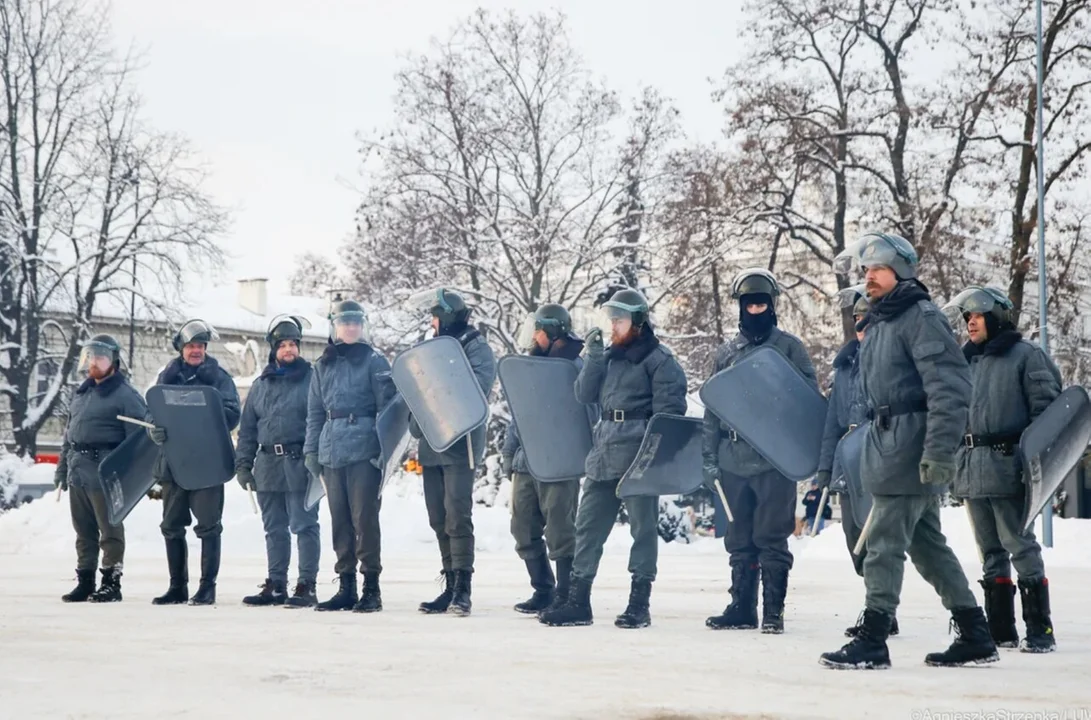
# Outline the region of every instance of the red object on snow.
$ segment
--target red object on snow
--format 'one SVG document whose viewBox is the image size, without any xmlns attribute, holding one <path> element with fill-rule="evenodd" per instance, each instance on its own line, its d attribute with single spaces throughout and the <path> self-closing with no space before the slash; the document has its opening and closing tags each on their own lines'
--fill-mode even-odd
<svg viewBox="0 0 1091 720">
<path fill-rule="evenodd" d="M 45 453 L 35 455 L 35 464 L 59 464 L 59 454 L 43 454 Z"/>
</svg>

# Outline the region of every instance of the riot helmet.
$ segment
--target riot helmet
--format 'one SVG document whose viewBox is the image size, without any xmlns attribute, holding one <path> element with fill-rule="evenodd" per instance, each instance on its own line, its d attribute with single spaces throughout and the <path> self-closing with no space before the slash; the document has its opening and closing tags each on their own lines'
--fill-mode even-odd
<svg viewBox="0 0 1091 720">
<path fill-rule="evenodd" d="M 602 305 L 603 313 L 610 322 L 619 319 L 629 319 L 634 328 L 639 328 L 649 321 L 650 307 L 644 295 L 635 289 L 622 289 L 613 294 L 611 298 Z"/>
<path fill-rule="evenodd" d="M 960 320 L 967 321 L 970 314 L 979 313 L 985 317 L 987 330 L 990 336 L 995 336 L 999 330 L 1013 328 L 1015 324 L 1014 311 L 1014 304 L 1000 289 L 987 286 L 970 286 L 957 295 L 942 308 L 952 325 Z"/>
<path fill-rule="evenodd" d="M 870 308 L 870 303 L 866 295 L 861 295 L 856 301 L 852 309 L 854 317 L 859 318 L 866 316 Z"/>
<path fill-rule="evenodd" d="M 867 299 L 866 290 L 866 284 L 862 283 L 838 290 L 837 296 L 840 308 L 854 308 L 855 314 L 855 307 L 861 298 Z"/>
<path fill-rule="evenodd" d="M 120 344 L 113 336 L 106 334 L 97 334 L 82 343 L 81 351 L 78 359 L 77 372 L 88 372 L 92 366 L 98 365 L 105 373 L 104 364 L 115 369 L 120 366 Z"/>
<path fill-rule="evenodd" d="M 363 306 L 358 302 L 351 300 L 343 300 L 333 304 L 329 314 L 329 341 L 335 344 L 352 344 L 369 341 L 370 335 L 367 314 Z"/>
<path fill-rule="evenodd" d="M 779 283 L 771 272 L 762 268 L 747 268 L 737 274 L 732 284 L 732 298 L 742 302 L 744 297 L 752 295 L 764 295 L 768 297 L 768 304 L 775 309 L 776 299 L 781 293 Z"/>
<path fill-rule="evenodd" d="M 272 350 L 276 351 L 282 341 L 291 340 L 300 345 L 303 337 L 303 330 L 312 328 L 310 321 L 301 316 L 282 314 L 272 320 L 268 328 L 266 339 Z"/>
<path fill-rule="evenodd" d="M 208 323 L 200 319 L 192 319 L 186 321 L 176 333 L 173 339 L 173 346 L 176 351 L 181 352 L 184 346 L 191 343 L 200 343 L 207 346 L 211 341 L 219 338 L 218 332 Z"/>
<path fill-rule="evenodd" d="M 907 240 L 897 235 L 886 233 L 868 233 L 847 247 L 834 258 L 833 267 L 836 274 L 849 275 L 853 272 L 881 266 L 890 267 L 899 280 L 916 279 L 919 260 L 916 250 Z"/>
</svg>

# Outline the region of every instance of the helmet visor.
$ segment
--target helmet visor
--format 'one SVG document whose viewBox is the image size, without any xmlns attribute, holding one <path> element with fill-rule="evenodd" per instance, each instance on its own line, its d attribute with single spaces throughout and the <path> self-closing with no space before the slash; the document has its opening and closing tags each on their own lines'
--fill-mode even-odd
<svg viewBox="0 0 1091 720">
<path fill-rule="evenodd" d="M 453 312 L 453 309 L 444 297 L 444 288 L 440 287 L 436 287 L 419 291 L 410 296 L 405 303 L 407 309 L 420 312 L 432 312 L 437 308 L 445 312 Z"/>
<path fill-rule="evenodd" d="M 282 314 L 277 316 L 270 322 L 268 332 L 272 333 L 281 323 L 292 323 L 304 330 L 311 329 L 312 325 L 310 321 L 306 318 L 301 316 L 285 314 Z"/>
<path fill-rule="evenodd" d="M 80 372 L 88 372 L 91 367 L 96 367 L 104 372 L 109 370 L 113 365 L 115 349 L 102 343 L 89 343 L 83 346 L 79 356 L 77 370 Z"/>
<path fill-rule="evenodd" d="M 771 296 L 779 295 L 779 286 L 774 275 L 763 268 L 750 268 L 742 271 L 734 278 L 732 289 L 732 296 L 736 299 L 748 294 L 767 294 Z"/>
<path fill-rule="evenodd" d="M 853 307 L 861 297 L 866 298 L 866 285 L 860 284 L 839 290 L 837 294 L 838 302 L 840 308 L 844 308 Z"/>
<path fill-rule="evenodd" d="M 961 292 L 942 308 L 949 321 L 953 324 L 964 319 L 966 315 L 973 313 L 987 314 L 993 311 L 998 305 L 997 299 L 983 288 L 977 287 L 971 287 Z"/>
<path fill-rule="evenodd" d="M 887 241 L 877 235 L 869 235 L 861 238 L 847 247 L 833 259 L 833 269 L 836 274 L 846 275 L 872 267 L 891 266 L 899 256 L 898 251 Z"/>
<path fill-rule="evenodd" d="M 333 314 L 330 319 L 330 335 L 336 344 L 351 344 L 368 341 L 370 335 L 368 325 L 366 313 L 362 311 L 353 310 Z"/>
<path fill-rule="evenodd" d="M 192 342 L 201 342 L 206 343 L 219 338 L 217 331 L 209 324 L 202 320 L 190 320 L 185 323 L 178 333 L 182 345 L 188 344 Z"/>
<path fill-rule="evenodd" d="M 516 342 L 518 349 L 525 351 L 532 351 L 536 345 L 535 335 L 538 327 L 534 313 L 528 313 L 520 324 L 516 337 Z"/>
</svg>

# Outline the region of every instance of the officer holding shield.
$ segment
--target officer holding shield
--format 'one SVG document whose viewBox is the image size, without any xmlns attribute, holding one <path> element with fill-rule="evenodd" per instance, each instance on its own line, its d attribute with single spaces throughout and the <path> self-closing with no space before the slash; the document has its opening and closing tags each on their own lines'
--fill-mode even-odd
<svg viewBox="0 0 1091 720">
<path fill-rule="evenodd" d="M 794 531 L 797 487 L 709 409 L 704 417 L 703 470 L 707 486 L 721 483 L 734 520 L 730 523 L 725 541 L 732 573 L 731 602 L 721 615 L 709 617 L 705 624 L 712 629 L 753 629 L 757 627 L 758 583 L 761 579 L 763 604 L 762 633 L 783 633 L 783 613 L 789 573 L 794 561 L 786 540 Z M 801 339 L 777 328 L 776 302 L 781 292 L 777 279 L 765 269 L 754 268 L 741 271 L 733 281 L 732 296 L 739 304 L 739 334 L 718 349 L 713 375 L 736 364 L 760 347 L 773 347 L 798 369 L 808 383 L 817 388 L 815 371 Z"/>
<path fill-rule="evenodd" d="M 76 390 L 69 404 L 69 412 L 54 481 L 58 488 L 69 491 L 71 517 L 76 536 L 78 586 L 61 598 L 65 602 L 113 602 L 122 600 L 120 581 L 125 549 L 124 526 L 112 527 L 108 521 L 107 500 L 102 487 L 98 470 L 99 463 L 129 435 L 140 430 L 138 426 L 118 421 L 118 415 L 141 419 L 146 413 L 146 403 L 120 372 L 120 345 L 111 335 L 98 334 L 85 341 L 79 357 L 78 370 L 87 374 L 87 378 Z M 100 549 L 102 553 L 101 585 L 96 591 L 94 577 Z"/>
<path fill-rule="evenodd" d="M 1042 653 L 1056 649 L 1050 614 L 1049 589 L 1040 547 L 1031 529 L 1023 530 L 1026 489 L 1017 449 L 1022 433 L 1061 393 L 1061 373 L 1040 347 L 1023 339 L 1015 326 L 1013 303 L 997 288 L 972 286 L 961 292 L 944 309 L 953 323 L 964 319 L 970 340 L 963 346 L 973 384 L 968 430 L 958 451 L 958 468 L 951 494 L 965 499 L 977 544 L 982 557 L 985 610 L 993 640 L 999 647 L 1019 647 L 1023 652 Z M 1017 591 L 1010 573 L 1015 565 L 1027 636 L 1020 645 L 1015 620 L 1014 597 Z"/>
<path fill-rule="evenodd" d="M 602 407 L 602 419 L 594 428 L 592 449 L 586 460 L 586 480 L 576 519 L 576 546 L 568 601 L 540 613 L 539 621 L 550 626 L 590 625 L 593 621 L 590 594 L 605 544 L 615 524 L 622 502 L 626 508 L 633 542 L 629 559 L 631 586 L 627 608 L 614 621 L 618 628 L 642 628 L 650 625 L 650 592 L 657 573 L 659 499 L 654 496 L 630 497 L 623 501 L 617 497 L 617 486 L 639 451 L 650 418 L 657 413 L 685 415 L 687 386 L 685 374 L 675 357 L 657 338 L 650 323 L 650 309 L 646 299 L 636 290 L 626 289 L 617 292 L 602 306 L 612 328 L 610 348 L 604 348 L 601 329 L 592 330 L 587 337 L 585 363 L 574 386 L 579 402 Z"/>
<path fill-rule="evenodd" d="M 299 355 L 303 329 L 311 324 L 303 318 L 281 315 L 271 322 L 266 336 L 270 351 L 267 365 L 250 389 L 243 409 L 236 451 L 236 477 L 245 490 L 255 490 L 265 532 L 268 574 L 260 593 L 243 599 L 244 604 L 254 606 L 286 605 L 291 608 L 316 605 L 316 577 L 319 565 L 321 544 L 317 503 L 309 510 L 304 506 L 308 477 L 304 462 L 308 396 L 312 372 L 312 365 Z M 291 558 L 291 537 L 294 533 L 297 539 L 299 576 L 292 598 L 287 593 L 288 566 Z"/>
<path fill-rule="evenodd" d="M 526 565 L 534 592 L 531 598 L 513 607 L 518 613 L 535 614 L 555 604 L 562 605 L 567 598 L 576 543 L 575 523 L 579 492 L 579 477 L 554 482 L 540 482 L 531 475 L 518 428 L 513 420 L 508 426 L 502 451 L 502 473 L 512 478 L 512 507 L 511 532 L 516 541 L 516 552 Z M 570 314 L 562 305 L 544 304 L 530 318 L 529 355 L 565 359 L 582 369 L 583 363 L 579 357 L 584 347 L 584 341 L 572 334 Z M 570 387 L 552 389 L 556 392 L 571 392 Z M 550 566 L 550 559 L 556 563 L 556 578 Z"/>
<path fill-rule="evenodd" d="M 181 604 L 212 605 L 216 600 L 216 582 L 220 566 L 224 485 L 189 491 L 175 483 L 165 456 L 162 450 L 152 476 L 162 485 L 163 505 L 162 532 L 165 540 L 170 582 L 168 592 L 152 600 L 155 605 Z M 199 319 L 192 319 L 183 324 L 173 339 L 173 347 L 180 355 L 169 362 L 158 377 L 156 384 L 186 387 L 205 386 L 215 389 L 221 397 L 228 431 L 235 429 L 240 419 L 240 402 L 237 389 L 231 377 L 208 352 L 208 344 L 219 337 L 217 331 L 208 323 Z M 188 552 L 185 528 L 196 518 L 195 533 L 201 540 L 201 580 L 197 591 L 190 600 L 188 588 Z M 167 433 L 165 427 L 157 426 L 148 430 L 150 438 L 160 447 L 167 441 Z M 201 452 L 201 448 L 195 447 L 192 452 Z"/>
<path fill-rule="evenodd" d="M 381 567 L 380 493 L 382 478 L 379 440 L 376 431 L 376 417 L 395 394 L 388 360 L 370 345 L 366 313 L 360 303 L 346 299 L 334 305 L 330 314 L 329 344 L 315 365 L 310 384 L 304 449 L 306 466 L 311 474 L 324 479 L 329 506 L 340 587 L 333 597 L 317 606 L 320 611 L 376 612 L 383 609 L 379 582 Z M 362 591 L 357 600 L 356 577 L 357 563 L 363 579 Z"/>
</svg>

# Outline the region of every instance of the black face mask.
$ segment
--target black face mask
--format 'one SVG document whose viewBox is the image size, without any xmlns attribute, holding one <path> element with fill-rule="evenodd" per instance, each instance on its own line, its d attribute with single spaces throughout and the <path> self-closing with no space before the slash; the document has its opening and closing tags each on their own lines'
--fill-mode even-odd
<svg viewBox="0 0 1091 720">
<path fill-rule="evenodd" d="M 772 299 L 766 294 L 743 295 L 740 299 L 740 331 L 753 343 L 760 344 L 766 340 L 777 323 L 777 319 L 772 303 Z M 764 312 L 757 314 L 753 314 L 747 311 L 746 306 L 751 304 L 764 304 L 768 306 Z"/>
</svg>

